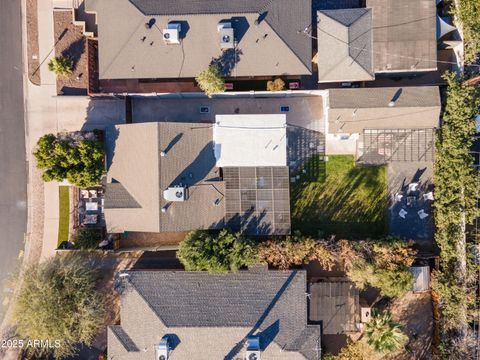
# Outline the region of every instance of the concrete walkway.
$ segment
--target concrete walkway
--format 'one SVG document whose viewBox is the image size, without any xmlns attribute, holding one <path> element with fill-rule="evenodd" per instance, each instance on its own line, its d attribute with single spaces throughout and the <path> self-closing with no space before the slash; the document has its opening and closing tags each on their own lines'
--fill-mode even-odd
<svg viewBox="0 0 480 360">
<path fill-rule="evenodd" d="M 125 123 L 125 100 L 115 98 L 97 99 L 91 99 L 85 96 L 56 96 L 56 75 L 48 70 L 48 62 L 55 56 L 54 45 L 53 0 L 40 0 L 38 4 L 38 28 L 41 83 L 40 87 L 28 82 L 26 93 L 27 115 L 27 158 L 29 158 L 30 182 L 29 191 L 43 192 L 43 207 L 30 208 L 30 221 L 39 211 L 43 212 L 43 228 L 30 228 L 31 233 L 38 233 L 43 232 L 43 240 L 41 245 L 41 261 L 55 254 L 57 244 L 59 220 L 59 200 L 58 189 L 59 183 L 53 182 L 44 184 L 35 170 L 35 161 L 30 158 L 39 138 L 47 133 L 99 129 L 103 129 L 110 124 Z"/>
</svg>

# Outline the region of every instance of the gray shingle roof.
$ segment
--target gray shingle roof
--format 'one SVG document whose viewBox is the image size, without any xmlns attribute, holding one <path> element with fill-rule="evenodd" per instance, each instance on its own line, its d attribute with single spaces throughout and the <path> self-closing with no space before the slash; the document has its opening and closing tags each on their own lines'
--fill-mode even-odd
<svg viewBox="0 0 480 360">
<path fill-rule="evenodd" d="M 214 59 L 222 58 L 222 52 L 219 47 L 217 25 L 222 20 L 231 19 L 237 40 L 236 53 L 229 58 L 235 59 L 233 68 L 225 72 L 232 76 L 255 76 L 293 74 L 298 75 L 311 73 L 312 40 L 301 31 L 312 24 L 311 7 L 311 0 L 242 0 L 236 1 L 220 0 L 206 1 L 168 0 L 164 1 L 146 0 L 87 0 L 87 9 L 97 13 L 99 40 L 99 68 L 100 78 L 109 79 L 144 78 L 171 78 L 194 77 Z M 164 44 L 161 32 L 170 21 L 182 21 L 185 27 L 181 46 Z M 151 18 L 155 18 L 155 26 L 147 31 L 144 26 Z M 145 35 L 148 41 L 140 41 Z M 260 18 L 260 23 L 254 23 Z"/>
<path fill-rule="evenodd" d="M 114 182 L 106 184 L 106 193 L 107 195 L 105 199 L 105 208 L 111 209 L 116 208 L 140 208 L 140 205 L 133 197 L 124 187 L 121 183 L 116 183 Z"/>
<path fill-rule="evenodd" d="M 130 271 L 128 278 L 123 278 L 124 286 L 122 291 L 122 326 L 127 334 L 137 332 L 135 321 L 142 321 L 142 330 L 156 325 L 156 320 L 144 315 L 141 319 L 134 316 L 138 312 L 144 314 L 149 313 L 140 309 L 141 305 L 135 298 L 139 295 L 155 316 L 159 319 L 166 329 L 153 328 L 153 332 L 159 332 L 159 338 L 165 333 L 173 333 L 181 339 L 177 352 L 191 350 L 192 355 L 199 349 L 191 348 L 201 334 L 215 333 L 217 328 L 223 328 L 224 337 L 220 341 L 237 346 L 243 347 L 243 342 L 237 337 L 260 332 L 261 345 L 267 347 L 273 342 L 286 351 L 300 352 L 307 359 L 315 359 L 320 336 L 319 326 L 308 326 L 307 321 L 306 274 L 302 271 L 241 271 L 237 273 L 213 274 L 202 272 Z M 214 358 L 225 358 L 226 353 L 215 353 L 215 349 L 208 349 Z M 265 359 L 283 359 L 284 355 L 276 357 L 269 355 Z M 198 331 L 181 330 L 197 327 Z M 294 360 L 300 357 L 286 357 Z M 237 348 L 235 355 L 240 355 Z M 127 318 L 124 324 L 123 317 Z"/>
<path fill-rule="evenodd" d="M 127 289 L 133 289 L 142 297 L 158 317 L 168 328 L 187 327 L 212 328 L 246 327 L 253 330 L 257 329 L 263 332 L 262 342 L 267 343 L 273 341 L 291 351 L 302 351 L 304 346 L 310 347 L 312 340 L 318 341 L 319 327 L 307 327 L 306 273 L 302 271 L 241 271 L 237 273 L 221 274 L 212 274 L 201 272 L 130 271 L 127 283 Z M 272 326 L 279 327 L 276 331 L 269 332 Z"/>
<path fill-rule="evenodd" d="M 121 326 L 117 325 L 111 325 L 110 329 L 117 339 L 124 347 L 126 351 L 131 352 L 138 352 L 139 350 L 138 348 L 133 341 L 123 329 Z"/>
<path fill-rule="evenodd" d="M 319 82 L 348 81 L 374 80 L 372 53 L 372 16 L 371 9 L 359 8 L 357 9 L 323 10 L 318 12 L 318 62 Z"/>
</svg>

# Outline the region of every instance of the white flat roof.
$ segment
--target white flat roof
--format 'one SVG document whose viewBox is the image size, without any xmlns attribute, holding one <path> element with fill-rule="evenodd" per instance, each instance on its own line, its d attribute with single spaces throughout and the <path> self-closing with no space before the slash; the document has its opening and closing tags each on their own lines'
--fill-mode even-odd
<svg viewBox="0 0 480 360">
<path fill-rule="evenodd" d="M 287 155 L 286 114 L 262 114 L 260 115 L 217 115 L 214 130 L 214 135 L 216 167 L 268 166 L 287 166 Z"/>
</svg>

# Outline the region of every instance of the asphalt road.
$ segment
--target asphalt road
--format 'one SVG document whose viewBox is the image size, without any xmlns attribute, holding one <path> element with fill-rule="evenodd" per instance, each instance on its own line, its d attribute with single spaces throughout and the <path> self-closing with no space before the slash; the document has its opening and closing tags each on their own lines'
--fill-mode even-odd
<svg viewBox="0 0 480 360">
<path fill-rule="evenodd" d="M 27 220 L 26 191 L 27 178 L 25 154 L 24 111 L 24 100 L 22 70 L 22 35 L 21 4 L 20 0 L 0 0 L 0 287 L 1 291 L 0 297 L 3 301 L 5 295 L 9 295 L 5 288 L 5 282 L 18 267 L 19 263 L 19 252 L 25 247 L 23 243 Z M 4 307 L 0 304 L 0 321 L 3 317 Z"/>
</svg>

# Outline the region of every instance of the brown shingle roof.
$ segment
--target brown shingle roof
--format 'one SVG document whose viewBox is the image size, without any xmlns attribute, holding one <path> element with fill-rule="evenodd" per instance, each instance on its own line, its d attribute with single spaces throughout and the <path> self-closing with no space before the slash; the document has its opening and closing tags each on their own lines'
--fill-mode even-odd
<svg viewBox="0 0 480 360">
<path fill-rule="evenodd" d="M 152 123 L 119 125 L 107 129 L 106 137 L 108 170 L 105 207 L 105 216 L 109 232 L 137 231 L 150 232 L 170 232 L 223 227 L 224 210 L 223 199 L 224 183 L 218 180 L 219 174 L 215 164 L 212 141 L 212 127 L 207 125 L 188 123 L 170 123 L 156 122 Z M 167 187 L 185 185 L 188 189 L 187 201 L 182 202 L 169 202 L 163 198 L 163 192 Z M 127 192 L 130 200 L 134 199 L 138 206 L 128 206 L 132 201 L 125 201 Z M 120 184 L 123 189 L 122 196 L 116 191 Z M 159 210 L 163 207 L 167 207 L 166 213 Z M 163 151 L 165 156 L 159 155 Z M 214 204 L 218 198 L 218 204 Z"/>
<path fill-rule="evenodd" d="M 205 1 L 169 0 L 165 1 L 123 0 L 87 0 L 86 8 L 97 13 L 99 48 L 99 78 L 104 79 L 171 78 L 195 77 L 215 59 L 220 60 L 225 74 L 233 76 L 257 76 L 295 74 L 311 74 L 312 44 L 311 38 L 301 32 L 312 24 L 311 7 L 311 0 L 252 0 L 230 1 L 225 0 Z M 222 52 L 220 48 L 217 26 L 221 20 L 231 20 L 237 42 L 235 50 Z M 170 21 L 182 22 L 181 45 L 169 45 L 164 42 L 162 32 Z M 156 24 L 150 29 L 146 29 L 145 24 L 153 18 Z M 255 23 L 259 17 L 263 17 L 259 23 Z"/>
</svg>

